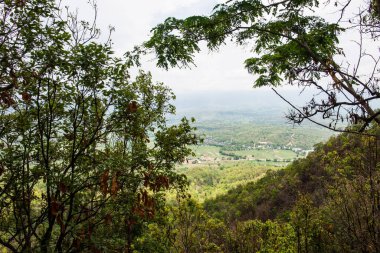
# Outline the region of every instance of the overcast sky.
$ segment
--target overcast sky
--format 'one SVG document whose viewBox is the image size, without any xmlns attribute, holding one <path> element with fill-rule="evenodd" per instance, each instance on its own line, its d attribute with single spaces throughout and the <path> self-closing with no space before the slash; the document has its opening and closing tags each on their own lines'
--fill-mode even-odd
<svg viewBox="0 0 380 253">
<path fill-rule="evenodd" d="M 192 15 L 209 15 L 214 7 L 218 2 L 218 0 L 119 0 L 97 0 L 98 12 L 97 23 L 105 35 L 109 25 L 115 27 L 115 31 L 112 36 L 112 40 L 114 44 L 114 48 L 117 54 L 121 54 L 132 49 L 134 45 L 140 44 L 148 39 L 152 28 L 159 23 L 164 21 L 168 17 L 172 16 L 182 18 Z M 155 68 L 155 63 L 154 56 L 147 57 L 143 62 L 143 69 L 151 71 L 155 80 L 163 82 L 170 87 L 177 93 L 182 93 L 191 91 L 244 90 L 248 92 L 253 92 L 252 87 L 254 78 L 244 69 L 243 63 L 249 53 L 249 49 L 234 46 L 236 45 L 228 45 L 223 47 L 220 51 L 211 53 L 207 49 L 197 55 L 195 60 L 197 67 L 190 69 L 171 69 L 167 71 Z M 91 20 L 93 13 L 86 0 L 67 0 L 63 2 L 69 5 L 72 10 L 78 8 L 80 16 L 87 20 Z"/>
<path fill-rule="evenodd" d="M 120 55 L 147 40 L 150 35 L 150 31 L 153 27 L 167 18 L 173 16 L 179 18 L 184 18 L 193 15 L 207 15 L 211 14 L 212 8 L 219 2 L 223 2 L 223 0 L 97 0 L 98 10 L 97 23 L 99 28 L 106 34 L 110 25 L 115 28 L 112 39 L 116 53 Z M 252 88 L 254 77 L 246 72 L 243 62 L 250 54 L 250 48 L 242 48 L 232 44 L 223 47 L 217 52 L 210 52 L 206 49 L 196 56 L 195 61 L 197 67 L 190 69 L 170 69 L 167 71 L 154 67 L 156 62 L 153 55 L 144 59 L 142 69 L 151 71 L 155 80 L 163 82 L 170 87 L 177 93 L 185 93 L 191 91 L 197 92 L 204 91 L 238 91 L 255 92 Z M 93 19 L 93 11 L 88 3 L 88 0 L 63 0 L 64 5 L 69 5 L 71 10 L 78 9 L 80 17 L 87 20 Z M 329 14 L 332 19 L 336 19 L 336 13 L 328 7 L 322 10 L 325 19 Z M 352 36 L 348 33 L 347 39 L 343 39 L 343 45 L 351 42 Z M 356 54 L 356 50 L 350 50 L 346 53 Z M 359 4 L 359 0 L 354 0 Z"/>
</svg>

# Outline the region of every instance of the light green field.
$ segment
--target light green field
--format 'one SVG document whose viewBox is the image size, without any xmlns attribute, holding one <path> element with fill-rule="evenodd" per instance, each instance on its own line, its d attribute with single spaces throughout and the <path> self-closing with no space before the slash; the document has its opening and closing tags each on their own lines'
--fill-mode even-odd
<svg viewBox="0 0 380 253">
<path fill-rule="evenodd" d="M 238 150 L 240 151 L 232 150 L 231 151 L 227 150 L 223 151 L 230 154 L 238 155 L 237 156 L 250 158 L 256 160 L 256 159 L 261 160 L 265 159 L 266 160 L 274 160 L 274 159 L 282 161 L 283 160 L 292 160 L 298 157 L 296 153 L 291 150 L 269 149 L 265 149 L 261 150 L 257 149 L 258 150 Z M 196 158 L 205 157 L 215 158 L 222 159 L 226 159 L 230 156 L 220 154 L 221 147 L 214 146 L 208 145 L 199 145 L 197 146 L 192 146 L 192 148 Z"/>
<path fill-rule="evenodd" d="M 272 149 L 268 149 L 266 150 L 251 150 L 231 151 L 227 151 L 240 156 L 253 156 L 254 159 L 269 159 L 274 160 L 272 159 L 284 160 L 293 159 L 297 158 L 297 154 L 291 150 L 284 150 Z"/>
</svg>

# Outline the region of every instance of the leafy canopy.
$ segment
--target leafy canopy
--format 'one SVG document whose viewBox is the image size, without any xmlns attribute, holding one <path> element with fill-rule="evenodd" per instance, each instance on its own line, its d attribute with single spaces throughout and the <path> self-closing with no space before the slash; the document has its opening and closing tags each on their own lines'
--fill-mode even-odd
<svg viewBox="0 0 380 253">
<path fill-rule="evenodd" d="M 245 64 L 248 71 L 257 77 L 254 83 L 254 87 L 270 86 L 274 91 L 276 87 L 288 84 L 317 90 L 316 94 L 305 106 L 297 107 L 279 94 L 292 108 L 288 116 L 295 124 L 307 119 L 331 129 L 339 131 L 339 121 L 360 125 L 357 131 L 364 131 L 372 121 L 380 124 L 379 113 L 372 104 L 380 95 L 378 86 L 379 76 L 377 65 L 379 58 L 377 54 L 370 55 L 371 49 L 378 34 L 377 10 L 373 2 L 370 7 L 354 1 L 347 1 L 285 0 L 272 1 L 260 0 L 230 0 L 225 3 L 216 5 L 210 16 L 192 16 L 185 19 L 169 18 L 152 29 L 152 37 L 143 45 L 157 54 L 157 65 L 166 69 L 177 66 L 186 67 L 194 63 L 194 54 L 200 51 L 199 42 L 204 40 L 210 50 L 218 50 L 228 39 L 239 45 L 252 45 L 252 55 L 247 57 Z M 352 34 L 352 38 L 356 40 L 357 54 L 356 59 L 345 58 L 345 54 L 339 43 L 340 36 L 348 33 Z M 317 14 L 323 9 L 329 9 L 336 12 L 336 20 L 332 22 Z M 369 46 L 365 43 L 366 39 L 372 41 Z M 351 9 L 360 10 L 355 13 L 351 13 Z M 327 120 L 321 124 L 320 118 Z"/>
</svg>

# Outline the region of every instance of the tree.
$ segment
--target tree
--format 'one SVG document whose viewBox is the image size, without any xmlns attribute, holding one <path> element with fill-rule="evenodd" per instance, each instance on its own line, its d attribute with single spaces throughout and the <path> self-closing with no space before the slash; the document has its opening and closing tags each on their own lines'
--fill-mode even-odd
<svg viewBox="0 0 380 253">
<path fill-rule="evenodd" d="M 329 1 L 307 0 L 230 0 L 225 3 L 216 5 L 211 16 L 194 16 L 183 19 L 169 18 L 154 28 L 152 37 L 143 45 L 155 53 L 158 59 L 157 65 L 166 69 L 175 66 L 190 66 L 193 62 L 194 53 L 200 51 L 199 42 L 205 41 L 209 50 L 218 50 L 228 39 L 240 45 L 252 45 L 252 55 L 245 60 L 245 65 L 249 72 L 257 76 L 254 87 L 269 86 L 292 107 L 287 117 L 295 123 L 301 123 L 306 119 L 333 130 L 340 131 L 339 122 L 360 125 L 355 131 L 362 132 L 372 123 L 380 124 L 379 113 L 374 102 L 380 99 L 378 63 L 380 59 L 377 53 L 377 39 L 379 35 L 379 1 L 364 2 L 347 0 Z M 286 84 L 299 86 L 301 90 L 311 88 L 318 91 L 305 106 L 298 107 L 277 92 L 275 88 Z M 356 42 L 357 57 L 346 57 L 343 49 L 338 41 L 345 32 Z M 317 14 L 321 11 L 322 4 L 337 15 L 331 22 Z M 351 9 L 356 11 L 353 15 Z M 321 123 L 320 119 L 326 120 Z"/>
<path fill-rule="evenodd" d="M 43 0 L 21 1 L 0 1 L 1 23 L 0 27 L 1 39 L 0 50 L 2 67 L 1 71 L 0 138 L 0 249 L 5 248 L 12 252 L 75 252 L 80 251 L 95 252 L 110 250 L 131 252 L 131 245 L 141 223 L 150 220 L 163 203 L 162 192 L 167 189 L 184 187 L 186 178 L 174 172 L 174 166 L 192 152 L 186 144 L 196 144 L 198 140 L 188 120 L 184 119 L 177 125 L 167 126 L 165 115 L 174 113 L 175 109 L 170 103 L 175 95 L 161 83 L 153 83 L 150 74 L 141 71 L 135 79 L 130 78 L 129 70 L 135 62 L 129 56 L 118 58 L 114 56 L 109 41 L 97 44 L 94 39 L 100 34 L 94 24 L 77 20 L 75 15 L 65 12 L 52 1 Z"/>
<path fill-rule="evenodd" d="M 213 253 L 226 252 L 230 252 L 223 248 L 226 241 L 225 237 L 227 229 L 223 222 L 217 219 L 210 218 L 207 214 L 195 200 L 186 197 L 184 198 L 180 197 L 175 205 L 170 206 L 162 213 L 158 215 L 158 220 L 154 223 L 150 224 L 145 234 L 137 240 L 135 247 L 138 252 L 184 252 L 188 253 L 197 252 L 208 252 Z"/>
<path fill-rule="evenodd" d="M 20 88 L 24 83 L 28 83 L 30 78 L 45 74 L 48 68 L 48 65 L 38 65 L 32 58 L 44 45 L 46 41 L 54 41 L 54 33 L 61 30 L 63 23 L 58 21 L 52 22 L 50 19 L 56 9 L 53 1 L 40 0 L 24 1 L 8 1 L 0 1 L 1 9 L 0 7 L 1 18 L 0 23 L 1 45 L 0 51 L 1 59 L 1 81 L 0 85 L 1 97 L 1 103 L 8 104 L 14 102 L 10 92 L 16 88 Z M 48 25 L 49 29 L 44 29 L 45 21 Z M 60 32 L 61 36 L 68 35 Z"/>
</svg>

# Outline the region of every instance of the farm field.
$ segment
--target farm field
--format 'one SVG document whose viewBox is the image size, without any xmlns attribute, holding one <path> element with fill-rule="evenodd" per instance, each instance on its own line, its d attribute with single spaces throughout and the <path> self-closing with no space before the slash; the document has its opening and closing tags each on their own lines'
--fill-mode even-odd
<svg viewBox="0 0 380 253">
<path fill-rule="evenodd" d="M 309 151 L 313 149 L 313 145 L 326 139 L 331 135 L 331 132 L 326 131 L 310 126 L 300 128 L 275 124 L 270 126 L 262 122 L 258 124 L 237 119 L 234 121 L 230 120 L 222 121 L 221 120 L 196 122 L 198 133 L 204 140 L 203 144 L 190 146 L 193 151 L 193 156 L 188 157 L 183 163 L 177 166 L 177 172 L 186 176 L 189 182 L 187 193 L 200 202 L 211 199 L 224 194 L 240 185 L 257 180 L 264 176 L 267 171 L 283 169 L 293 161 L 306 156 Z M 175 203 L 176 193 L 172 192 L 167 195 L 169 202 Z"/>
<path fill-rule="evenodd" d="M 283 149 L 284 148 L 300 148 L 306 150 L 312 149 L 314 144 L 325 141 L 334 133 L 318 127 L 308 125 L 302 126 L 295 126 L 283 124 L 270 124 L 242 121 L 217 121 L 210 121 L 196 122 L 196 127 L 198 128 L 198 132 L 204 139 L 204 144 L 224 147 L 227 149 L 245 149 L 249 147 L 253 148 L 260 146 L 260 143 L 265 143 L 271 148 Z"/>
<path fill-rule="evenodd" d="M 195 157 L 208 156 L 206 157 L 218 158 L 222 159 L 223 157 L 227 157 L 220 153 L 220 147 L 209 145 L 200 145 L 196 146 L 191 146 L 192 149 L 195 154 Z"/>
<path fill-rule="evenodd" d="M 271 149 L 268 149 L 264 150 L 248 150 L 228 151 L 232 154 L 243 157 L 247 157 L 247 159 L 264 160 L 274 160 L 272 161 L 279 160 L 292 160 L 297 158 L 298 154 L 295 152 L 291 150 L 285 150 Z"/>
<path fill-rule="evenodd" d="M 200 162 L 219 162 L 225 160 L 231 160 L 233 156 L 240 158 L 234 160 L 255 160 L 282 161 L 286 160 L 289 161 L 302 156 L 291 150 L 269 149 L 232 150 L 224 149 L 226 148 L 209 145 L 201 145 L 197 146 L 192 146 L 193 151 L 195 155 L 192 159 L 199 159 Z"/>
</svg>

